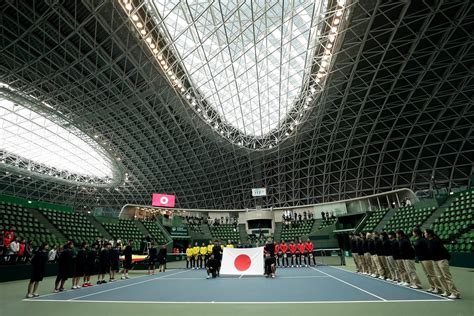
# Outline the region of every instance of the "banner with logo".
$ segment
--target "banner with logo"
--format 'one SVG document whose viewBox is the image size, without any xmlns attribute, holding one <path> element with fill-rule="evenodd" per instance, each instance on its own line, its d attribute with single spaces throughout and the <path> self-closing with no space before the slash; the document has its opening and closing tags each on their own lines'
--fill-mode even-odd
<svg viewBox="0 0 474 316">
<path fill-rule="evenodd" d="M 174 207 L 175 205 L 175 197 L 174 195 L 160 194 L 153 194 L 152 197 L 152 206 L 165 207 Z"/>
</svg>

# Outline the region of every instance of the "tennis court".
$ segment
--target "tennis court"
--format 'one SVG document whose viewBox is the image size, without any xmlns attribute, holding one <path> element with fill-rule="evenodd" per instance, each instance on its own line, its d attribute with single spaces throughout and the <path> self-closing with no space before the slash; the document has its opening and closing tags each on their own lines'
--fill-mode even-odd
<svg viewBox="0 0 474 316">
<path fill-rule="evenodd" d="M 136 277 L 132 279 L 82 289 L 44 295 L 36 299 L 25 299 L 24 301 L 116 303 L 178 303 L 211 304 L 242 303 L 250 304 L 301 303 L 354 303 L 415 302 L 419 301 L 430 302 L 452 302 L 451 300 L 419 290 L 403 287 L 381 280 L 361 275 L 334 266 L 319 266 L 315 267 L 278 269 L 276 279 L 267 279 L 263 277 L 245 276 L 225 276 L 215 279 L 207 279 L 204 270 L 194 270 L 174 269 L 157 275 Z"/>
</svg>

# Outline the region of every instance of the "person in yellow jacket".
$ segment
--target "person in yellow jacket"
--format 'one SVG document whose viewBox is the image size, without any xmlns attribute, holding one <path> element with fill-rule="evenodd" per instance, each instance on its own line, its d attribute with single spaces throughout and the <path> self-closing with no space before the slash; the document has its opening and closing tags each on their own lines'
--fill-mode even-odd
<svg viewBox="0 0 474 316">
<path fill-rule="evenodd" d="M 192 263 L 193 251 L 193 247 L 192 249 L 191 244 L 189 244 L 186 250 L 186 267 L 187 269 L 192 268 Z"/>
<path fill-rule="evenodd" d="M 234 248 L 234 245 L 233 245 L 231 240 L 228 240 L 228 242 L 226 246 L 226 248 Z"/>
<path fill-rule="evenodd" d="M 198 269 L 198 264 L 197 264 L 199 260 L 200 256 L 200 248 L 197 242 L 196 242 L 194 247 L 193 248 L 193 267 L 194 269 Z"/>
<path fill-rule="evenodd" d="M 200 270 L 202 267 L 203 269 L 203 261 L 204 263 L 204 268 L 206 267 L 207 261 L 207 250 L 208 250 L 206 245 L 204 244 L 206 243 L 202 243 L 202 244 L 200 248 L 199 265 Z"/>
</svg>

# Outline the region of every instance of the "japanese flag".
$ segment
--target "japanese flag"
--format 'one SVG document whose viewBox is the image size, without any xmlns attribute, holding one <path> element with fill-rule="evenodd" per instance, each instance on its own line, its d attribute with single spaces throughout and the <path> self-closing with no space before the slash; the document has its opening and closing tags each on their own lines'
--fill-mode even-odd
<svg viewBox="0 0 474 316">
<path fill-rule="evenodd" d="M 152 206 L 169 207 L 174 207 L 175 205 L 175 197 L 174 195 L 158 194 L 153 194 L 152 197 Z"/>
<path fill-rule="evenodd" d="M 264 275 L 264 256 L 263 247 L 259 247 L 257 248 L 225 248 L 224 247 L 220 273 L 230 275 Z"/>
</svg>

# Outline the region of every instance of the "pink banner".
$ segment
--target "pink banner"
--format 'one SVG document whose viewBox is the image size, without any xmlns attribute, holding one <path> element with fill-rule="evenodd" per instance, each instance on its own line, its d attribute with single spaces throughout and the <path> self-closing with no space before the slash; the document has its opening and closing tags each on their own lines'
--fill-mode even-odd
<svg viewBox="0 0 474 316">
<path fill-rule="evenodd" d="M 152 206 L 167 207 L 174 207 L 175 205 L 175 195 L 157 194 L 153 194 L 152 197 Z"/>
</svg>

